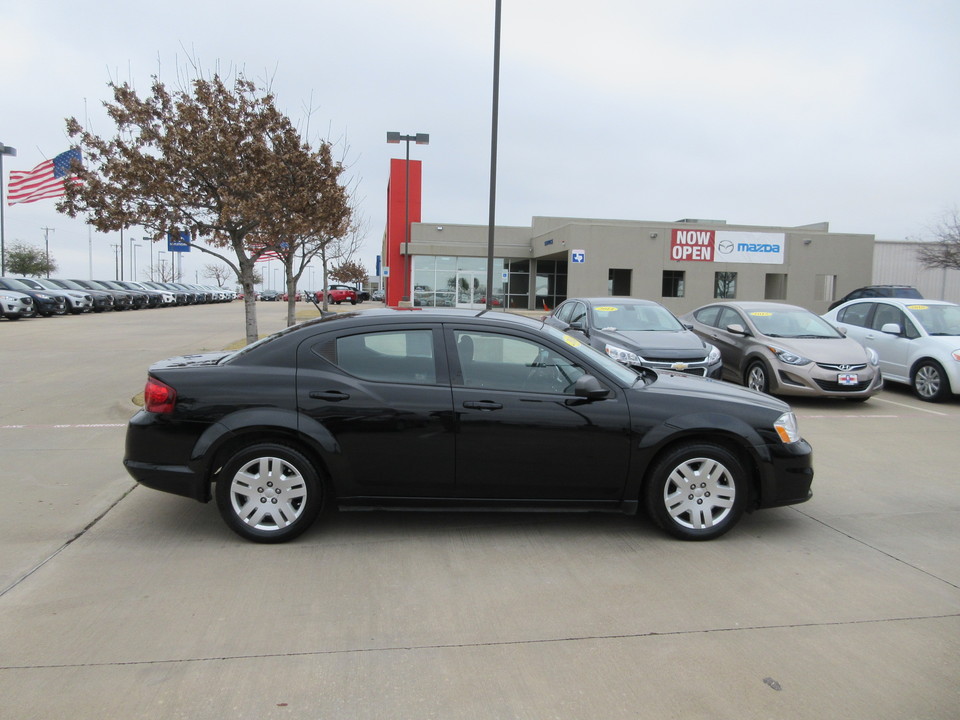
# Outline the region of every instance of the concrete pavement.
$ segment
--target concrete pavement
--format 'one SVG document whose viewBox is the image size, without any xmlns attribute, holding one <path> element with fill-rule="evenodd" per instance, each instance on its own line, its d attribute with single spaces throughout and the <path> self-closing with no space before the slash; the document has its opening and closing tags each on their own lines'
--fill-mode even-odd
<svg viewBox="0 0 960 720">
<path fill-rule="evenodd" d="M 12 501 L 0 547 L 0 718 L 737 718 L 947 719 L 960 717 L 960 496 L 956 480 L 960 401 L 929 406 L 894 388 L 861 405 L 807 401 L 793 403 L 804 434 L 815 447 L 815 498 L 805 505 L 754 513 L 718 542 L 694 544 L 669 540 L 642 518 L 584 515 L 347 513 L 326 515 L 300 541 L 276 547 L 244 543 L 224 526 L 213 507 L 135 486 L 121 466 L 124 425 L 153 359 L 224 346 L 243 338 L 243 307 L 230 305 L 11 322 L 0 324 L 4 360 L 0 374 L 0 489 Z M 260 303 L 261 330 L 282 328 L 284 305 Z"/>
</svg>

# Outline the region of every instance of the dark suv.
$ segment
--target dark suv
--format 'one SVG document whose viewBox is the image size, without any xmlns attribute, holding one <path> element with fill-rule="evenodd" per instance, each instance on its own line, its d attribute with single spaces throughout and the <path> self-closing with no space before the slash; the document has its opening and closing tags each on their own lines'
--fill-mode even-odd
<svg viewBox="0 0 960 720">
<path fill-rule="evenodd" d="M 829 306 L 828 311 L 833 309 L 845 302 L 856 299 L 885 297 L 894 298 L 907 298 L 920 299 L 923 297 L 917 289 L 911 286 L 903 285 L 873 285 L 859 288 L 849 293 L 842 298 L 834 302 Z"/>
</svg>

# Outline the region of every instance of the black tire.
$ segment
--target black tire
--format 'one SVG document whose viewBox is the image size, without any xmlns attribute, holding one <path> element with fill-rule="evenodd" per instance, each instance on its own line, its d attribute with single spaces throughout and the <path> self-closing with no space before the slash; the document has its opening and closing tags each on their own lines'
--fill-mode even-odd
<svg viewBox="0 0 960 720">
<path fill-rule="evenodd" d="M 646 511 L 655 524 L 670 535 L 683 540 L 709 540 L 719 537 L 728 531 L 738 522 L 744 511 L 750 489 L 750 481 L 747 473 L 739 459 L 724 447 L 710 443 L 689 442 L 677 446 L 657 461 L 648 474 L 644 486 Z"/>
<path fill-rule="evenodd" d="M 277 543 L 290 540 L 300 535 L 312 525 L 323 505 L 323 489 L 316 471 L 307 458 L 295 449 L 278 443 L 261 443 L 241 450 L 225 463 L 216 483 L 216 502 L 222 518 L 231 529 L 243 538 L 262 543 Z"/>
<path fill-rule="evenodd" d="M 751 363 L 748 367 L 744 377 L 744 385 L 749 388 L 765 393 L 769 393 L 770 381 L 769 372 L 764 362 L 757 360 Z"/>
<path fill-rule="evenodd" d="M 949 381 L 942 366 L 936 361 L 929 359 L 921 360 L 914 368 L 911 377 L 911 386 L 916 396 L 923 401 L 932 402 L 942 402 L 951 394 Z"/>
<path fill-rule="evenodd" d="M 352 305 L 356 305 L 357 304 L 357 300 L 355 299 L 351 299 L 351 301 L 350 301 Z"/>
</svg>

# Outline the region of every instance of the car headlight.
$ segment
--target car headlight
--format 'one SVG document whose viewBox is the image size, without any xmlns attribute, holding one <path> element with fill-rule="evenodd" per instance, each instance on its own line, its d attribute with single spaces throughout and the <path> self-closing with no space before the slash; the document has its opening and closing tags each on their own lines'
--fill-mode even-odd
<svg viewBox="0 0 960 720">
<path fill-rule="evenodd" d="M 705 344 L 708 349 L 708 354 L 706 360 L 707 364 L 712 364 L 716 362 L 720 361 L 721 355 L 719 349 L 711 344 Z"/>
<path fill-rule="evenodd" d="M 642 363 L 642 358 L 633 352 L 610 344 L 605 344 L 605 353 L 612 358 L 622 363 L 633 363 L 638 364 Z"/>
<path fill-rule="evenodd" d="M 787 350 L 771 346 L 767 346 L 770 351 L 782 362 L 792 365 L 800 366 L 808 364 L 812 361 Z"/>
<path fill-rule="evenodd" d="M 44 300 L 52 300 L 54 299 L 50 296 L 42 293 L 36 293 L 36 297 L 39 299 Z"/>
<path fill-rule="evenodd" d="M 867 352 L 868 359 L 870 364 L 874 366 L 879 366 L 879 356 L 877 352 L 872 348 L 865 348 Z"/>
<path fill-rule="evenodd" d="M 785 444 L 790 444 L 798 441 L 802 438 L 799 433 L 797 421 L 796 417 L 793 412 L 787 412 L 780 416 L 774 423 L 774 428 L 781 440 Z"/>
</svg>

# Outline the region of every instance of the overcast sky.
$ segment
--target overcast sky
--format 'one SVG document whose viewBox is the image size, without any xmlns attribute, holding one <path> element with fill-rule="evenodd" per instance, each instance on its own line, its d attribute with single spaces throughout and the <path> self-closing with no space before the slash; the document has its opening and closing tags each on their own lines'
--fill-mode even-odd
<svg viewBox="0 0 960 720">
<path fill-rule="evenodd" d="M 960 155 L 960 4 L 955 0 L 670 0 L 502 0 L 502 19 L 497 224 L 528 226 L 535 215 L 638 220 L 723 219 L 736 224 L 792 226 L 828 220 L 831 231 L 873 234 L 881 240 L 923 236 L 960 200 L 957 177 Z M 69 148 L 64 119 L 73 115 L 105 137 L 115 130 L 102 111 L 109 80 L 130 81 L 145 93 L 153 75 L 174 86 L 191 57 L 206 70 L 241 71 L 251 80 L 271 82 L 279 106 L 313 141 L 329 137 L 344 152 L 369 235 L 360 259 L 372 273 L 385 224 L 385 193 L 390 157 L 403 157 L 403 145 L 386 145 L 385 132 L 430 133 L 430 146 L 411 146 L 411 157 L 424 161 L 424 221 L 486 225 L 488 213 L 495 0 L 274 0 L 270 2 L 177 0 L 151 5 L 105 0 L 84 4 L 55 0 L 7 4 L 0 47 L 0 142 L 17 148 L 18 156 L 4 158 L 4 204 L 9 169 L 27 170 Z M 88 277 L 91 238 L 94 277 L 113 278 L 115 234 L 89 233 L 85 222 L 57 214 L 54 199 L 5 207 L 5 241 L 44 245 L 44 226 L 62 277 Z M 187 280 L 212 259 L 195 252 L 183 263 Z M 147 246 L 137 251 L 140 280 L 149 263 Z"/>
</svg>

